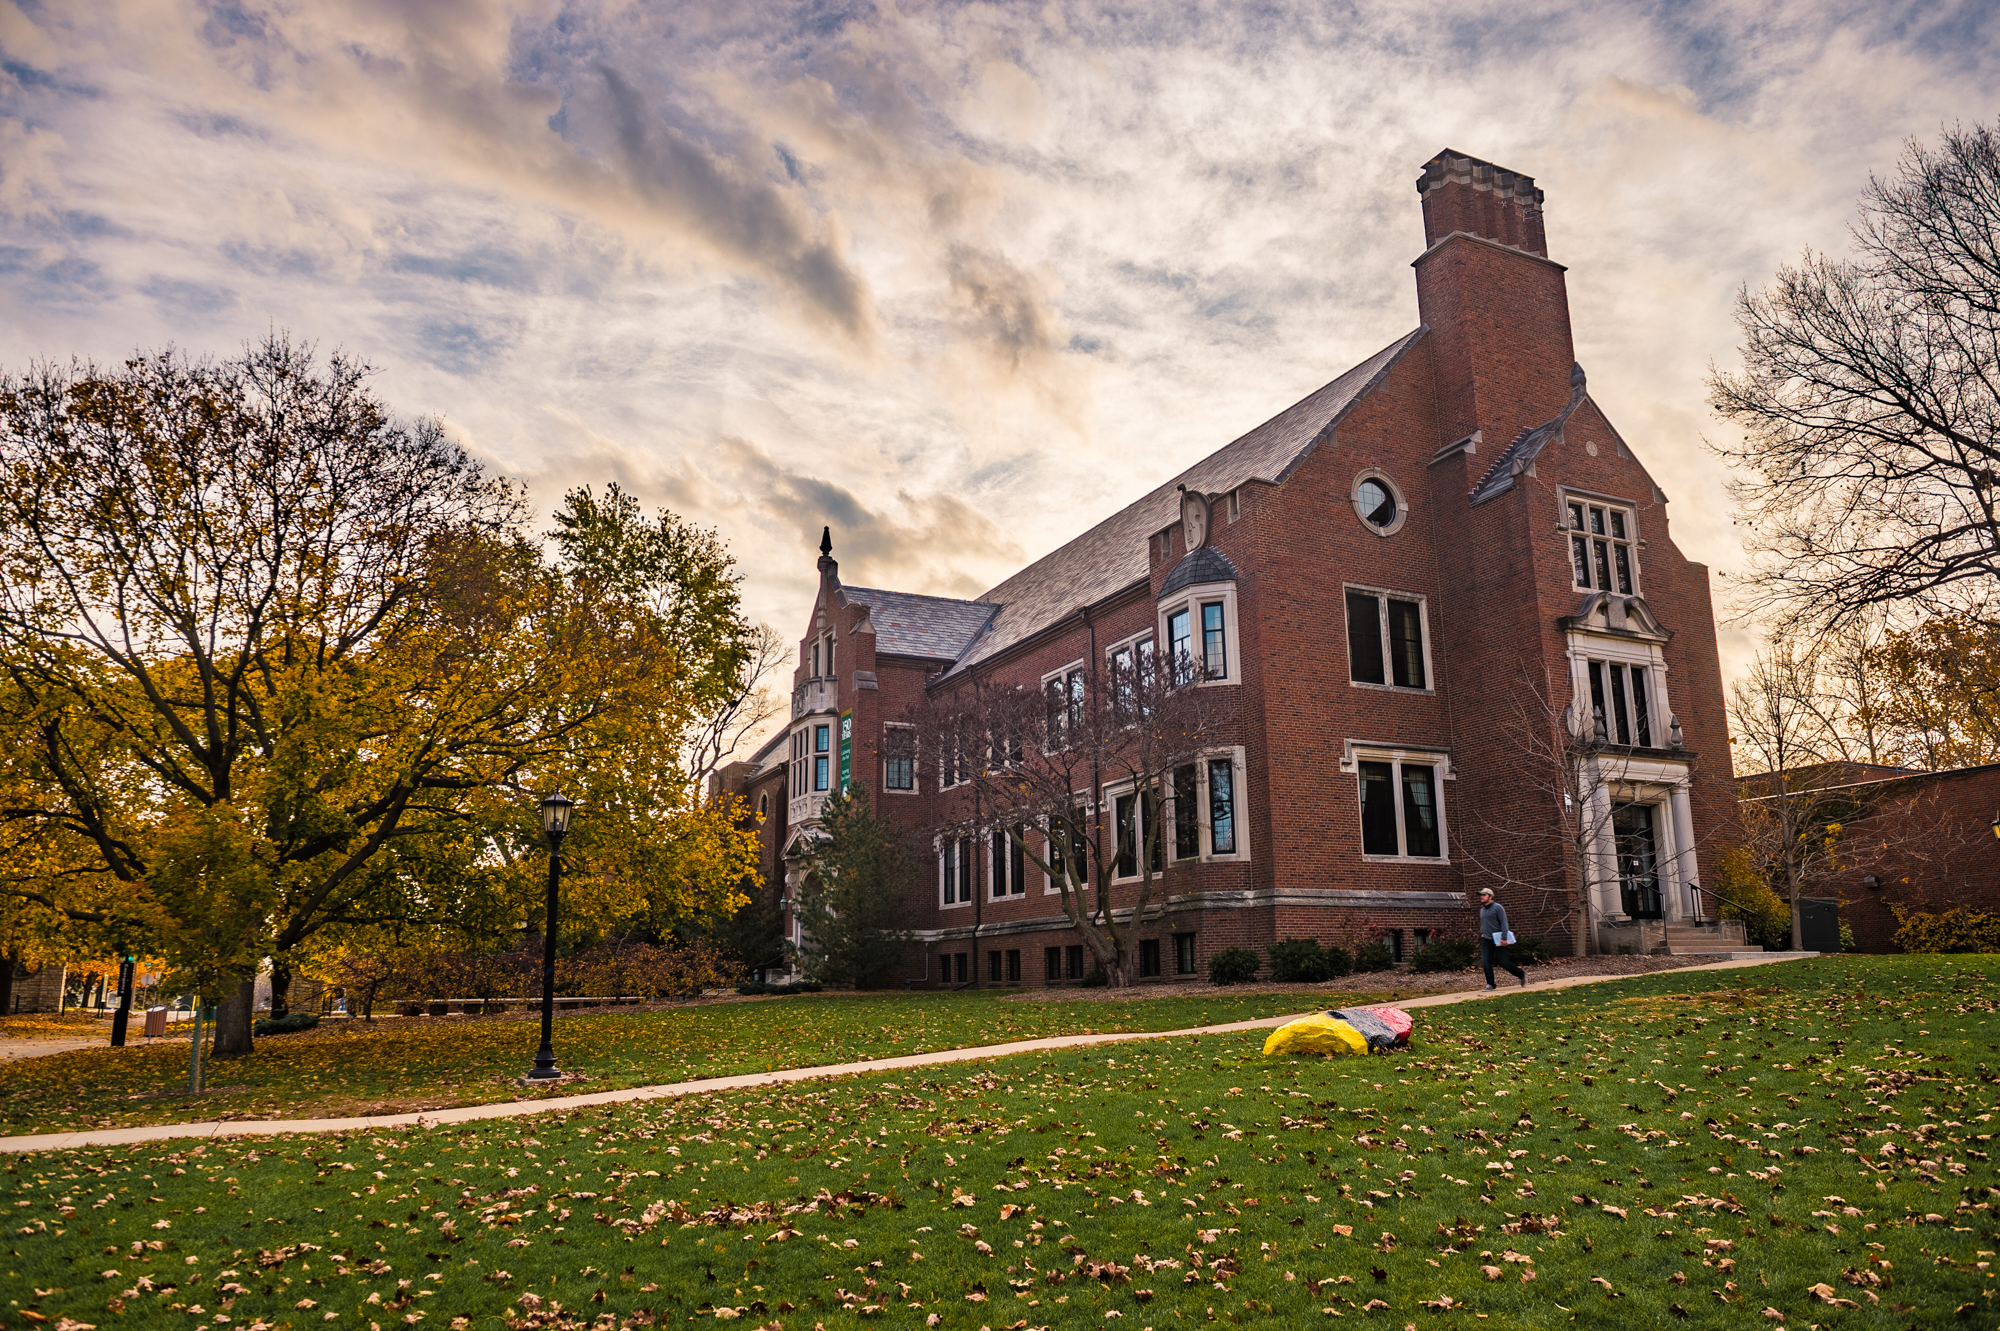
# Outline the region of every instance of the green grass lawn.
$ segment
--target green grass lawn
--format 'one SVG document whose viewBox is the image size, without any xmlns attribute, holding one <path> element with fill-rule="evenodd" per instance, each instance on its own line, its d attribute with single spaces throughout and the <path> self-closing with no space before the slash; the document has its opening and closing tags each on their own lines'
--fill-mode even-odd
<svg viewBox="0 0 2000 1331">
<path fill-rule="evenodd" d="M 820 995 L 642 1011 L 620 1010 L 562 1015 L 555 1026 L 559 1067 L 588 1077 L 545 1093 L 518 1086 L 539 1044 L 539 1020 L 389 1019 L 373 1024 L 331 1020 L 308 1032 L 260 1038 L 251 1057 L 207 1062 L 208 1094 L 186 1096 L 189 1042 L 185 1037 L 122 1050 L 80 1050 L 14 1063 L 0 1080 L 0 1132 L 11 1134 L 227 1118 L 330 1117 L 400 1112 L 646 1085 L 1068 1034 L 1170 1029 L 1298 1012 L 1320 1000 L 1297 994 L 1240 994 L 1134 1001 L 1010 1002 L 995 991 L 950 994 Z"/>
<path fill-rule="evenodd" d="M 71 1151 L 8 1159 L 0 1176 L 3 1326 L 37 1325 L 285 1327 L 615 1327 L 732 1321 L 759 1327 L 1183 1327 L 1212 1322 L 1478 1329 L 1595 1326 L 1993 1328 L 1998 1181 L 1989 1158 L 2000 1047 L 2000 958 L 1847 958 L 1720 973 L 1683 972 L 1420 1012 L 1413 1050 L 1364 1060 L 1264 1060 L 1258 1033 L 1185 1038 L 456 1127 Z"/>
</svg>

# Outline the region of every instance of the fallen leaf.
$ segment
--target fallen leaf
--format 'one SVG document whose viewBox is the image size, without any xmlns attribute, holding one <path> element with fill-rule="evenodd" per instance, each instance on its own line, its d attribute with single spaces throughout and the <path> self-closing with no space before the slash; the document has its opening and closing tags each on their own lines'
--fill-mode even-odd
<svg viewBox="0 0 2000 1331">
<path fill-rule="evenodd" d="M 1498 1280 L 1504 1273 L 1501 1267 L 1490 1265 L 1483 1265 L 1480 1269 L 1485 1278 L 1490 1281 Z"/>
<path fill-rule="evenodd" d="M 1783 1321 L 1786 1315 L 1775 1308 L 1767 1306 L 1762 1313 L 1765 1318 L 1776 1321 Z"/>
</svg>

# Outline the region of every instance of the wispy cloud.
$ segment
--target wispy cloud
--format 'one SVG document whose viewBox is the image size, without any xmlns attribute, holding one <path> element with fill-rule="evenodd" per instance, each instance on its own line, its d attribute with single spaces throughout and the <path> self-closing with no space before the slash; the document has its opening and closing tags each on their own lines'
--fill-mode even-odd
<svg viewBox="0 0 2000 1331">
<path fill-rule="evenodd" d="M 1991 4 L 1807 0 L 1659 5 L 1459 0 L 1428 6 L 1121 5 L 643 6 L 620 0 L 0 0 L 0 358 L 124 354 L 139 344 L 223 350 L 275 323 L 376 360 L 384 393 L 406 411 L 434 411 L 550 508 L 568 485 L 614 480 L 719 529 L 741 558 L 754 612 L 791 632 L 810 594 L 819 526 L 831 523 L 847 577 L 951 595 L 978 591 L 1411 327 L 1419 165 L 1446 144 L 1536 175 L 1549 192 L 1550 244 L 1569 272 L 1579 352 L 1600 400 L 1667 491 L 1682 548 L 1725 571 L 1739 558 L 1702 408 L 1705 369 L 1734 358 L 1730 298 L 1809 245 L 1841 249 L 1854 195 L 1908 137 L 1988 115 L 2000 68 L 2000 18 Z"/>
</svg>

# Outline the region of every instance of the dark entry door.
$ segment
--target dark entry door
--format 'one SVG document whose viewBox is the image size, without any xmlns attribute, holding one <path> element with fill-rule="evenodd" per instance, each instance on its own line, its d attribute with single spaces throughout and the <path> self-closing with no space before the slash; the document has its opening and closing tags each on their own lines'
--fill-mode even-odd
<svg viewBox="0 0 2000 1331">
<path fill-rule="evenodd" d="M 1649 805 L 1626 804 L 1615 808 L 1613 824 L 1623 909 L 1626 915 L 1635 919 L 1660 919 L 1662 915 L 1655 828 L 1655 808 Z"/>
</svg>

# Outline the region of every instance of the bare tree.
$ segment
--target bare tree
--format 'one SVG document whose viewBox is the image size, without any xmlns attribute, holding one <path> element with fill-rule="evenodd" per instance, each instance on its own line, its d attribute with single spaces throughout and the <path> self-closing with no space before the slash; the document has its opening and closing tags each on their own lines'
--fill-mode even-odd
<svg viewBox="0 0 2000 1331">
<path fill-rule="evenodd" d="M 1573 956 L 1587 956 L 1597 948 L 1592 886 L 1617 879 L 1614 793 L 1632 776 L 1630 748 L 1611 743 L 1603 715 L 1581 716 L 1573 705 L 1558 703 L 1556 686 L 1545 677 L 1538 681 L 1524 671 L 1505 730 L 1517 762 L 1511 783 L 1515 804 L 1506 807 L 1480 800 L 1473 837 L 1458 834 L 1458 853 L 1476 879 L 1557 905 L 1569 922 Z M 1678 746 L 1677 724 L 1672 743 Z"/>
<path fill-rule="evenodd" d="M 790 648 L 768 624 L 759 624 L 748 637 L 733 685 L 700 721 L 688 746 L 686 769 L 695 783 L 706 788 L 710 777 L 749 739 L 786 708 L 786 702 L 770 686 L 776 671 L 790 662 Z"/>
<path fill-rule="evenodd" d="M 1792 950 L 1802 950 L 1801 896 L 1810 883 L 1837 867 L 1837 823 L 1850 801 L 1829 788 L 1847 784 L 1832 765 L 1854 761 L 1854 744 L 1841 723 L 1842 716 L 1819 653 L 1788 639 L 1779 639 L 1756 657 L 1748 674 L 1732 686 L 1728 712 L 1739 765 L 1762 769 L 1763 776 L 1751 778 L 1742 811 L 1746 838 L 1760 869 L 1790 905 Z"/>
<path fill-rule="evenodd" d="M 1152 905 L 1168 856 L 1168 824 L 1179 838 L 1237 838 L 1246 832 L 1234 824 L 1233 767 L 1229 797 L 1223 797 L 1200 765 L 1216 760 L 1217 691 L 1203 686 L 1192 661 L 1163 669 L 1150 653 L 1121 660 L 1118 667 L 1052 682 L 1050 689 L 969 682 L 956 691 L 941 691 L 912 712 L 913 742 L 947 779 L 968 784 L 973 796 L 931 829 L 943 838 L 1004 836 L 1009 846 L 1056 885 L 1062 909 L 1114 987 L 1130 986 L 1134 977 L 1130 935 Z M 1198 790 L 1209 791 L 1208 807 L 1196 808 Z"/>
<path fill-rule="evenodd" d="M 1982 595 L 2000 572 L 2000 178 L 2000 145 L 1991 129 L 1947 131 L 1934 149 L 1911 141 L 1893 178 L 1872 180 L 1853 231 L 1855 257 L 1840 261 L 1809 252 L 1762 291 L 1740 295 L 1737 317 L 1744 341 L 1742 372 L 1711 374 L 1711 404 L 1744 432 L 1742 441 L 1716 450 L 1740 469 L 1732 491 L 1753 532 L 1744 587 L 1749 610 L 1774 612 L 1781 629 L 1841 622 L 1872 606 L 1962 604 L 1967 594 Z"/>
</svg>

